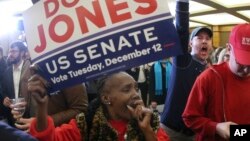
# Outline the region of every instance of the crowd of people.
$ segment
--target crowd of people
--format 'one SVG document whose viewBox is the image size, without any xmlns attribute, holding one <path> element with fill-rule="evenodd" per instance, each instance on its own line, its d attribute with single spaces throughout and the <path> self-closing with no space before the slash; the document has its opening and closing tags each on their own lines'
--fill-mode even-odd
<svg viewBox="0 0 250 141">
<path fill-rule="evenodd" d="M 176 0 L 176 13 L 175 18 L 176 30 L 179 36 L 182 54 L 177 56 L 162 59 L 154 62 L 111 74 L 102 76 L 97 79 L 60 90 L 55 93 L 47 94 L 48 82 L 37 72 L 39 68 L 35 64 L 31 65 L 31 60 L 28 54 L 27 46 L 21 41 L 15 41 L 11 43 L 6 58 L 4 54 L 1 46 L 0 48 L 0 133 L 4 140 L 53 141 L 67 141 L 71 140 L 78 141 L 161 141 L 225 141 L 230 139 L 230 125 L 249 124 L 250 114 L 249 94 L 250 78 L 250 24 L 240 24 L 233 27 L 229 37 L 229 41 L 226 47 L 212 48 L 213 31 L 206 27 L 198 27 L 189 32 L 189 0 Z M 12 104 L 12 100 L 20 97 L 26 99 L 21 105 L 26 108 L 24 113 L 17 111 L 18 105 Z"/>
</svg>

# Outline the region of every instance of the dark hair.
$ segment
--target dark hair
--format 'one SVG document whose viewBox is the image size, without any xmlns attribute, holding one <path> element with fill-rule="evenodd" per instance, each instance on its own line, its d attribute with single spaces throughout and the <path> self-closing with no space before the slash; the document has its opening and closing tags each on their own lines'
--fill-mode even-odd
<svg viewBox="0 0 250 141">
<path fill-rule="evenodd" d="M 10 48 L 15 48 L 16 46 L 19 50 L 20 51 L 24 51 L 24 53 L 27 49 L 27 48 L 22 41 L 15 41 L 11 43 Z"/>
<path fill-rule="evenodd" d="M 118 73 L 114 73 L 109 75 L 104 75 L 97 79 L 97 85 L 96 83 L 97 93 L 97 97 L 90 102 L 88 108 L 86 116 L 87 128 L 88 126 L 87 130 L 88 134 L 86 135 L 89 135 L 91 127 L 92 127 L 92 121 L 94 117 L 96 110 L 100 107 L 101 103 L 101 95 L 103 91 L 103 89 L 107 81 L 116 74 L 121 72 L 116 72 Z"/>
<path fill-rule="evenodd" d="M 98 78 L 97 81 L 96 85 L 97 93 L 97 97 L 89 103 L 89 110 L 93 113 L 101 104 L 101 95 L 103 91 L 105 85 L 108 79 L 112 77 L 114 74 L 110 74 L 112 75 L 104 75 Z"/>
<path fill-rule="evenodd" d="M 97 85 L 96 86 L 98 95 L 100 95 L 103 91 L 104 86 L 106 82 L 112 75 L 105 75 L 97 79 Z"/>
<path fill-rule="evenodd" d="M 92 122 L 96 111 L 101 104 L 101 94 L 103 90 L 104 86 L 108 79 L 112 75 L 105 75 L 97 79 L 96 90 L 97 88 L 97 97 L 91 101 L 90 102 L 87 109 L 86 119 L 87 127 L 87 137 L 90 133 L 90 129 L 92 128 Z"/>
</svg>

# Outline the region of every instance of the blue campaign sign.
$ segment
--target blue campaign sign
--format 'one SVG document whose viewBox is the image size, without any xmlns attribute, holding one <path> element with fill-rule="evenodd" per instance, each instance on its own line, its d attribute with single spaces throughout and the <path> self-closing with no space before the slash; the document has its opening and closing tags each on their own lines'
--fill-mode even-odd
<svg viewBox="0 0 250 141">
<path fill-rule="evenodd" d="M 100 1 L 84 0 L 76 0 L 66 5 L 65 3 L 53 2 L 40 2 L 24 13 L 25 30 L 26 30 L 29 49 L 33 62 L 39 66 L 41 73 L 52 85 L 51 92 L 80 83 L 88 81 L 97 78 L 102 75 L 109 74 L 118 71 L 124 70 L 150 62 L 171 56 L 176 55 L 180 53 L 179 40 L 174 26 L 172 17 L 169 12 L 166 0 L 151 0 L 140 2 L 131 1 L 129 0 L 118 3 L 113 0 Z M 35 14 L 38 10 L 42 11 L 39 16 Z M 28 20 L 35 17 L 38 20 Z"/>
</svg>

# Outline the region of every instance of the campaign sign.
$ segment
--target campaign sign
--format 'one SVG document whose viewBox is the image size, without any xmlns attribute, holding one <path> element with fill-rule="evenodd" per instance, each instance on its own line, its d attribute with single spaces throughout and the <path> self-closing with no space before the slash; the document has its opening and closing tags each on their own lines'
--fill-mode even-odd
<svg viewBox="0 0 250 141">
<path fill-rule="evenodd" d="M 230 141 L 250 141 L 250 125 L 230 125 Z"/>
<path fill-rule="evenodd" d="M 40 67 L 40 72 L 53 86 L 50 91 L 54 91 L 83 82 L 94 79 L 102 75 L 109 74 L 118 71 L 124 70 L 150 62 L 178 54 L 181 52 L 178 36 L 173 23 L 173 18 L 170 14 L 166 0 L 75 0 L 42 0 L 23 13 L 24 23 L 28 46 L 32 61 Z"/>
</svg>

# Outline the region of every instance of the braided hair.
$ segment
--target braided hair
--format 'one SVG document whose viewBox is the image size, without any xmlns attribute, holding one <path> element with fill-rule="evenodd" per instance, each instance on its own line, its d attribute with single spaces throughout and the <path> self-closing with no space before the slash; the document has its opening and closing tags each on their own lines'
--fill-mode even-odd
<svg viewBox="0 0 250 141">
<path fill-rule="evenodd" d="M 87 135 L 89 135 L 91 127 L 92 127 L 92 121 L 94 117 L 96 110 L 102 105 L 101 98 L 102 93 L 103 93 L 106 82 L 115 75 L 119 73 L 120 73 L 122 72 L 118 72 L 110 75 L 104 75 L 101 77 L 97 79 L 97 85 L 96 83 L 97 93 L 97 97 L 90 102 L 88 108 L 86 116 L 87 128 Z M 104 112 L 107 114 L 104 116 L 108 116 L 107 112 Z M 121 73 L 125 73 L 127 72 L 123 72 Z"/>
</svg>

